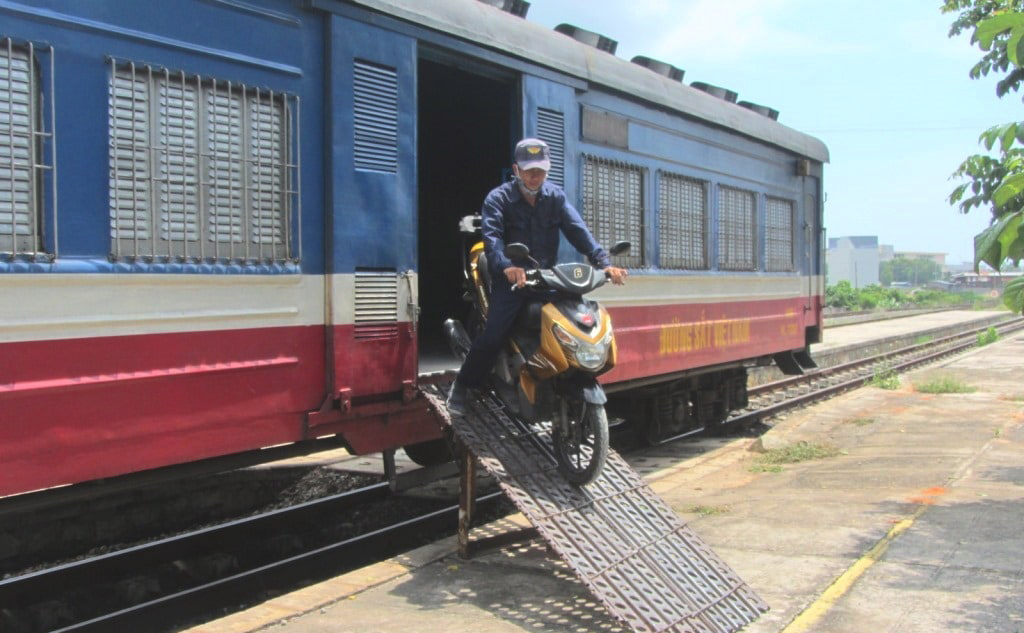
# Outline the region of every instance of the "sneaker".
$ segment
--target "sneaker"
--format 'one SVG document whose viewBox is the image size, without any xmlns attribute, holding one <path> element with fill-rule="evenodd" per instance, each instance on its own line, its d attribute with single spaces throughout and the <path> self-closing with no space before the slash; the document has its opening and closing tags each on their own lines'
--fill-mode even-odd
<svg viewBox="0 0 1024 633">
<path fill-rule="evenodd" d="M 446 404 L 449 414 L 453 416 L 465 416 L 467 403 L 467 388 L 457 380 L 452 385 Z"/>
</svg>

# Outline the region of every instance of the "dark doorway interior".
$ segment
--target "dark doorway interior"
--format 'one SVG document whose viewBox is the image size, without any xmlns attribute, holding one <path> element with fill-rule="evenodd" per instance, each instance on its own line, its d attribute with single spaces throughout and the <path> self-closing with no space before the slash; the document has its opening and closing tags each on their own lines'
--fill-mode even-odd
<svg viewBox="0 0 1024 633">
<path fill-rule="evenodd" d="M 515 128 L 513 122 L 515 81 L 511 79 L 499 79 L 466 71 L 449 64 L 420 59 L 418 70 L 418 115 L 419 303 L 421 310 L 418 329 L 421 373 L 456 366 L 443 336 L 442 325 L 446 318 L 465 319 L 468 304 L 462 299 L 462 239 L 458 231 L 458 222 L 463 216 L 478 213 L 486 193 L 501 183 L 502 171 L 510 166 Z"/>
</svg>

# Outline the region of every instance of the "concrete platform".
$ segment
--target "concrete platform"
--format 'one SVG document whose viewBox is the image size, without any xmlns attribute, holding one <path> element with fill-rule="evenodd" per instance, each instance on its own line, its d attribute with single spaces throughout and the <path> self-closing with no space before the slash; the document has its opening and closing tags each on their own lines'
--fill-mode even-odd
<svg viewBox="0 0 1024 633">
<path fill-rule="evenodd" d="M 798 445 L 834 447 L 835 456 L 772 467 L 758 465 L 752 439 L 706 440 L 657 448 L 629 458 L 673 508 L 768 602 L 772 610 L 744 630 L 753 633 L 855 633 L 1024 632 L 1024 383 L 1021 379 L 1024 336 L 1017 335 L 943 364 L 905 375 L 901 390 L 860 389 L 781 419 L 763 442 L 768 448 Z M 192 633 L 223 633 L 270 630 L 293 633 L 446 632 L 623 631 L 540 542 L 509 548 L 466 561 L 458 559 L 452 539 L 278 598 L 250 610 L 191 629 Z M 930 395 L 914 389 L 938 375 L 977 387 L 975 393 Z M 490 526 L 491 531 L 511 529 L 514 519 Z"/>
</svg>

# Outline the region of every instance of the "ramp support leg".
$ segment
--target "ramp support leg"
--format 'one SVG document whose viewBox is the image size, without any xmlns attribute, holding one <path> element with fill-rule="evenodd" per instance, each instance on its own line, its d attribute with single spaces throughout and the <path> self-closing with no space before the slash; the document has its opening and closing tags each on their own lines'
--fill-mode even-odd
<svg viewBox="0 0 1024 633">
<path fill-rule="evenodd" d="M 382 455 L 385 475 L 389 483 L 390 490 L 393 492 L 397 491 L 397 470 L 395 460 L 395 449 L 385 450 Z"/>
<path fill-rule="evenodd" d="M 470 530 L 472 523 L 473 513 L 475 509 L 475 498 L 476 462 L 475 457 L 469 449 L 460 441 L 457 448 L 459 467 L 460 489 L 459 498 L 458 529 L 458 550 L 460 558 L 467 559 L 471 558 L 471 551 Z"/>
</svg>

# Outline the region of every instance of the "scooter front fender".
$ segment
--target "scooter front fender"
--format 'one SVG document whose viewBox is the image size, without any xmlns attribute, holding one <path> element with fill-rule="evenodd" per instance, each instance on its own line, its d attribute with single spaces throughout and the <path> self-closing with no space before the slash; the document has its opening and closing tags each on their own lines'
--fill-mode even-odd
<svg viewBox="0 0 1024 633">
<path fill-rule="evenodd" d="M 566 391 L 582 393 L 583 398 L 587 403 L 601 405 L 607 403 L 607 397 L 605 392 L 594 376 L 577 372 L 562 383 L 562 389 Z"/>
</svg>

